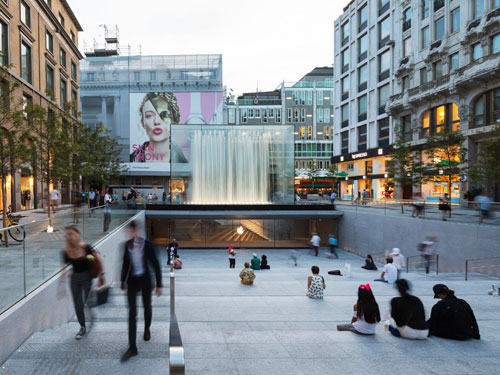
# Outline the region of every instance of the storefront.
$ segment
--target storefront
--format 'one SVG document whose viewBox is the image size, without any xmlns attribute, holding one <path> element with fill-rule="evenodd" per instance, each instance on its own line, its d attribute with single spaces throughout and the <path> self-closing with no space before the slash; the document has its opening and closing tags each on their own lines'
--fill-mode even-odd
<svg viewBox="0 0 500 375">
<path fill-rule="evenodd" d="M 23 210 L 34 209 L 34 179 L 32 175 L 23 172 L 21 175 L 21 209 Z"/>
<path fill-rule="evenodd" d="M 340 199 L 345 200 L 351 200 L 359 198 L 364 190 L 368 193 L 369 198 L 375 200 L 380 200 L 393 193 L 393 187 L 391 190 L 391 180 L 388 174 L 387 155 L 391 149 L 391 145 L 379 148 L 371 149 L 366 151 L 344 155 L 336 156 L 332 158 L 332 163 L 337 165 L 338 169 L 337 176 L 340 182 Z"/>
</svg>

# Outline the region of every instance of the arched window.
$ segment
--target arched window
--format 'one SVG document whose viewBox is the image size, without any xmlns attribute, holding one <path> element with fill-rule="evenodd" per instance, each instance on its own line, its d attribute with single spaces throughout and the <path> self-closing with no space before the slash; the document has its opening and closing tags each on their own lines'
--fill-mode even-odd
<svg viewBox="0 0 500 375">
<path fill-rule="evenodd" d="M 423 113 L 421 121 L 421 137 L 424 138 L 434 134 L 442 133 L 446 128 L 451 131 L 460 131 L 460 119 L 458 113 L 458 106 L 454 103 L 450 103 L 427 110 Z"/>
<path fill-rule="evenodd" d="M 491 125 L 500 122 L 500 88 L 496 88 L 498 89 L 491 90 L 483 94 L 474 102 L 473 109 L 473 118 L 474 126 L 477 127 L 487 125 Z"/>
</svg>

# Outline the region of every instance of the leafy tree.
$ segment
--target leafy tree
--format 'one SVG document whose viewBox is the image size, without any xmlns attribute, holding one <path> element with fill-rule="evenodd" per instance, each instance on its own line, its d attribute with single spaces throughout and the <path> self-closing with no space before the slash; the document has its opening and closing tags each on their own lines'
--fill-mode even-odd
<svg viewBox="0 0 500 375">
<path fill-rule="evenodd" d="M 399 137 L 395 143 L 391 152 L 388 156 L 389 158 L 389 165 L 388 172 L 394 176 L 393 178 L 394 182 L 400 189 L 401 198 L 403 197 L 403 193 L 404 187 L 409 185 L 414 186 L 420 185 L 423 179 L 422 172 L 423 174 L 423 165 L 415 155 L 414 151 L 402 137 Z M 401 200 L 401 212 L 404 213 L 404 202 Z"/>
<path fill-rule="evenodd" d="M 426 165 L 425 181 L 446 181 L 448 188 L 448 193 L 451 200 L 451 194 L 453 182 L 459 181 L 461 172 L 460 164 L 466 162 L 466 154 L 467 150 L 462 146 L 466 138 L 461 132 L 446 130 L 428 137 L 425 146 L 425 152 L 428 157 L 428 161 Z M 449 214 L 451 218 L 451 210 Z"/>
<path fill-rule="evenodd" d="M 327 169 L 326 172 L 326 176 L 332 178 L 332 190 L 335 184 L 338 171 L 338 168 L 336 164 L 330 164 Z"/>
<path fill-rule="evenodd" d="M 315 180 L 319 175 L 319 173 L 320 169 L 318 165 L 317 160 L 313 160 L 311 164 L 311 167 L 308 168 L 306 173 L 311 180 L 312 188 L 311 192 L 314 193 L 316 192 L 315 187 Z"/>
<path fill-rule="evenodd" d="M 490 137 L 480 143 L 476 161 L 469 164 L 468 173 L 470 181 L 475 184 L 479 184 L 485 186 L 489 192 L 493 189 L 495 196 L 495 201 L 499 201 L 500 173 L 500 123 L 497 123 L 489 135 Z"/>
</svg>

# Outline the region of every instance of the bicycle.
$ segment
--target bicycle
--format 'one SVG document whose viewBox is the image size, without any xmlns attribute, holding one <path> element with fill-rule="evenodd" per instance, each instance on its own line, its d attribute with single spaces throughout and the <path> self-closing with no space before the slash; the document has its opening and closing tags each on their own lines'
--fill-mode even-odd
<svg viewBox="0 0 500 375">
<path fill-rule="evenodd" d="M 7 231 L 9 235 L 14 241 L 18 242 L 22 242 L 25 240 L 26 234 L 24 227 L 15 227 Z M 13 215 L 11 212 L 11 206 L 9 206 L 9 211 L 5 214 L 7 215 L 6 222 L 7 227 L 17 226 L 20 219 L 22 215 Z M 4 233 L 6 232 L 0 232 L 0 240 L 5 243 Z M 3 214 L 3 210 L 0 210 L 0 215 Z"/>
</svg>

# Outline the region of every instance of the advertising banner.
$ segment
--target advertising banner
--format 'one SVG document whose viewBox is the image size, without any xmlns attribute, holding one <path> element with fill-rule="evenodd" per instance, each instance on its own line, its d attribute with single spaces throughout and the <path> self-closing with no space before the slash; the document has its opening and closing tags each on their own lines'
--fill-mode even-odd
<svg viewBox="0 0 500 375">
<path fill-rule="evenodd" d="M 129 171 L 170 172 L 170 162 L 185 163 L 189 160 L 189 144 L 188 140 L 179 139 L 177 143 L 171 146 L 171 126 L 175 124 L 198 125 L 213 124 L 223 124 L 222 92 L 183 92 L 179 93 L 165 92 L 152 92 L 148 93 L 130 93 L 130 157 Z"/>
</svg>

